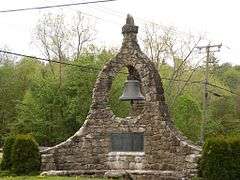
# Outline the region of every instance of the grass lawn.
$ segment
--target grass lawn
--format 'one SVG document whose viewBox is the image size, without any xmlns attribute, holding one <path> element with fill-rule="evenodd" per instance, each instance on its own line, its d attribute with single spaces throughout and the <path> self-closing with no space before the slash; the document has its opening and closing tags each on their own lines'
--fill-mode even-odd
<svg viewBox="0 0 240 180">
<path fill-rule="evenodd" d="M 17 176 L 15 177 L 0 177 L 1 180 L 105 180 L 102 178 L 98 178 L 82 177 L 76 177 L 78 176 L 73 177 L 51 176 Z"/>
</svg>

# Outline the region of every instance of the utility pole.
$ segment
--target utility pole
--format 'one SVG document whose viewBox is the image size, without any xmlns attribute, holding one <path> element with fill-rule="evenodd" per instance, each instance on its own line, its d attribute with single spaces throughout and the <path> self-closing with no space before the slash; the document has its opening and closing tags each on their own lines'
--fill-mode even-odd
<svg viewBox="0 0 240 180">
<path fill-rule="evenodd" d="M 209 72 L 209 63 L 211 63 L 210 60 L 210 52 L 219 52 L 222 45 L 223 44 L 212 45 L 211 46 L 210 43 L 206 46 L 199 46 L 195 48 L 197 48 L 201 51 L 203 49 L 207 50 L 206 51 L 206 57 L 205 72 L 205 76 L 203 92 L 203 111 L 202 120 L 200 136 L 200 143 L 202 144 L 204 143 L 205 135 L 205 127 L 206 123 L 208 120 L 208 94 Z"/>
</svg>

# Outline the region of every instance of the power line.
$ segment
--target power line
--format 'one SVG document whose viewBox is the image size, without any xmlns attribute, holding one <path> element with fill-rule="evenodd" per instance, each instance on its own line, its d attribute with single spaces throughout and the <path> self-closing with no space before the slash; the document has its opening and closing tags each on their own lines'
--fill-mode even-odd
<svg viewBox="0 0 240 180">
<path fill-rule="evenodd" d="M 214 84 L 208 83 L 209 86 L 215 87 L 223 90 L 235 95 L 240 97 L 240 94 L 237 93 L 227 89 Z"/>
<path fill-rule="evenodd" d="M 23 57 L 34 59 L 50 62 L 66 65 L 73 66 L 81 68 L 85 72 L 90 73 L 94 72 L 98 72 L 102 69 L 94 67 L 90 66 L 86 66 L 77 64 L 74 64 L 66 62 L 61 62 L 56 60 L 52 60 L 44 58 L 34 56 L 30 55 L 23 54 L 0 49 L 0 53 L 10 54 L 11 55 Z M 170 80 L 178 82 L 183 82 L 193 84 L 205 84 L 205 82 L 201 81 L 191 81 L 187 80 L 177 79 L 172 80 L 172 78 L 162 77 L 161 78 L 161 79 L 166 80 Z M 214 84 L 212 84 L 208 82 L 208 85 L 216 88 L 221 89 L 235 95 L 240 97 L 240 94 L 239 94 L 227 89 Z M 119 72 L 122 74 L 127 74 L 129 73 Z"/>
<path fill-rule="evenodd" d="M 83 68 L 89 71 L 86 71 L 90 73 L 92 72 L 88 70 L 90 69 L 96 72 L 101 70 L 100 68 L 96 68 L 91 66 L 86 66 L 75 64 L 70 63 L 66 62 L 61 62 L 56 60 L 52 60 L 44 58 L 34 56 L 30 55 L 23 54 L 9 51 L 5 50 L 1 50 L 0 48 L 0 53 L 4 53 L 16 56 L 24 57 L 34 59 L 41 60 L 49 62 L 53 62 L 54 63 L 67 65 L 72 66 Z M 192 83 L 190 84 L 199 83 L 203 83 L 200 81 L 192 81 L 177 79 L 172 80 L 178 82 Z M 160 79 L 167 80 L 171 80 L 171 78 L 162 78 Z M 119 72 L 122 74 L 127 74 L 129 73 Z"/>
<path fill-rule="evenodd" d="M 187 35 L 191 35 L 193 37 L 198 37 L 200 36 L 192 35 L 191 34 L 184 31 L 177 30 L 174 26 L 168 26 L 161 24 L 155 22 L 151 20 L 144 18 L 135 16 L 134 15 L 135 19 L 137 19 L 145 24 L 153 24 L 157 27 L 161 29 L 165 29 L 174 28 L 171 30 L 173 30 L 178 34 Z M 91 7 L 89 8 L 95 9 L 100 8 L 101 12 L 105 12 L 105 13 L 113 15 L 121 18 L 126 16 L 127 12 L 122 12 L 115 10 L 112 9 L 107 7 L 103 7 L 98 5 L 97 7 Z"/>
<path fill-rule="evenodd" d="M 61 4 L 57 5 L 43 6 L 36 7 L 24 8 L 16 9 L 0 10 L 0 13 L 4 13 L 15 12 L 21 11 L 38 10 L 54 8 L 65 7 L 81 5 L 93 4 L 117 1 L 118 0 L 99 0 L 97 1 L 79 2 L 79 3 Z M 105 10 L 101 10 L 104 11 L 107 13 L 106 11 L 107 9 L 111 11 L 112 12 L 111 14 L 119 17 L 123 17 L 121 15 L 125 14 L 117 11 L 112 10 L 112 9 L 104 7 L 104 8 L 100 6 L 99 7 Z M 119 23 L 108 20 L 105 19 L 97 16 L 92 15 L 92 14 L 87 13 L 80 11 L 84 14 L 88 16 L 93 17 L 97 19 L 110 22 L 114 24 L 121 24 Z M 137 17 L 136 18 L 143 22 L 146 22 L 154 24 L 159 27 L 164 28 L 168 28 L 168 26 L 161 25 L 143 18 Z M 181 31 L 175 31 L 178 33 L 184 34 L 188 34 L 188 33 Z M 95 9 L 97 8 L 89 7 Z M 120 15 L 118 14 L 122 14 Z M 115 12 L 115 15 L 114 13 Z"/>
<path fill-rule="evenodd" d="M 81 2 L 77 3 L 63 4 L 54 5 L 44 6 L 32 7 L 28 8 L 12 9 L 4 10 L 0 10 L 0 13 L 5 13 L 16 12 L 23 11 L 38 10 L 46 9 L 55 8 L 64 7 L 73 6 L 82 5 L 91 4 L 102 3 L 116 1 L 118 0 L 99 0 L 97 1 L 93 1 Z"/>
<path fill-rule="evenodd" d="M 167 80 L 171 81 L 182 82 L 193 84 L 198 83 L 202 83 L 202 81 L 191 81 L 179 79 L 166 78 L 162 78 L 161 76 L 161 79 Z"/>
<path fill-rule="evenodd" d="M 56 60 L 52 60 L 44 58 L 42 58 L 34 56 L 22 54 L 20 53 L 12 52 L 4 50 L 0 50 L 1 53 L 4 53 L 12 55 L 17 56 L 28 58 L 40 60 L 51 62 L 59 64 L 67 65 L 83 68 L 84 70 L 88 70 L 85 72 L 89 72 L 89 69 L 94 70 L 96 72 L 100 70 L 100 69 L 92 67 L 93 66 L 86 66 L 75 64 L 70 63 L 66 62 L 63 62 L 65 61 L 61 62 Z"/>
<path fill-rule="evenodd" d="M 197 46 L 196 49 L 197 47 L 200 51 L 205 48 L 207 56 L 206 57 L 205 75 L 204 91 L 203 98 L 203 112 L 201 130 L 200 137 L 200 141 L 203 145 L 204 142 L 205 136 L 205 126 L 208 121 L 208 107 L 209 101 L 208 94 L 209 74 L 210 52 L 215 52 L 216 50 L 211 51 L 211 49 L 216 48 L 218 48 L 217 52 L 218 50 L 219 52 L 222 45 L 223 44 L 213 45 L 207 44 L 209 45 L 203 46 Z"/>
</svg>

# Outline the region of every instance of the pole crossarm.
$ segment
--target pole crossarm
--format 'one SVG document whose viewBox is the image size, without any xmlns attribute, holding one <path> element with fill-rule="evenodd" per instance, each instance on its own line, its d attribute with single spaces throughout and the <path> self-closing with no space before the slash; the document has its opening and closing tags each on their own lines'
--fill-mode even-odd
<svg viewBox="0 0 240 180">
<path fill-rule="evenodd" d="M 200 143 L 203 144 L 205 136 L 205 126 L 208 121 L 208 105 L 209 101 L 208 97 L 209 89 L 208 91 L 209 79 L 209 63 L 211 63 L 210 60 L 210 52 L 219 52 L 222 46 L 222 42 L 221 44 L 212 45 L 209 43 L 208 45 L 204 46 L 197 46 L 196 48 L 200 50 L 205 49 L 206 51 L 207 56 L 206 57 L 205 73 L 205 77 L 203 85 L 204 85 L 203 96 L 203 112 L 202 121 L 200 137 Z M 213 48 L 217 48 L 217 50 L 215 49 Z"/>
</svg>

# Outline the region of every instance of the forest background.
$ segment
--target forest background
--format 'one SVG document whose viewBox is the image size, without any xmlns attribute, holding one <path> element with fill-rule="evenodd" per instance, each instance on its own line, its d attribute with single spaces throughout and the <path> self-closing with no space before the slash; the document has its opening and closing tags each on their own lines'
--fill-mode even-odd
<svg viewBox="0 0 240 180">
<path fill-rule="evenodd" d="M 73 23 L 70 25 L 66 23 L 66 18 L 61 14 L 56 15 L 46 14 L 40 18 L 33 34 L 33 43 L 37 45 L 47 61 L 29 57 L 17 57 L 8 53 L 0 53 L 0 147 L 3 143 L 4 138 L 12 134 L 23 134 L 29 133 L 33 135 L 41 146 L 52 146 L 65 140 L 76 132 L 84 122 L 90 108 L 92 91 L 98 74 L 103 66 L 107 62 L 117 54 L 118 48 L 114 47 L 108 48 L 95 44 L 96 31 L 93 23 L 89 22 L 80 12 L 73 17 Z M 145 25 L 139 36 L 139 42 L 143 50 L 154 63 L 159 71 L 164 87 L 166 100 L 173 122 L 180 131 L 194 142 L 199 143 L 202 125 L 203 103 L 203 87 L 204 83 L 206 53 L 199 54 L 196 48 L 205 37 L 188 34 L 179 34 L 175 27 L 160 27 L 152 23 Z M 210 53 L 210 58 L 208 94 L 209 100 L 208 109 L 208 119 L 204 126 L 206 136 L 240 133 L 240 66 L 228 63 L 220 64 L 214 53 Z M 127 78 L 126 69 L 123 69 L 114 80 L 111 91 L 109 105 L 117 116 L 123 117 L 128 115 L 130 108 L 130 103 L 118 100 L 123 90 L 124 82 Z M 12 51 L 5 46 L 6 51 Z"/>
</svg>

